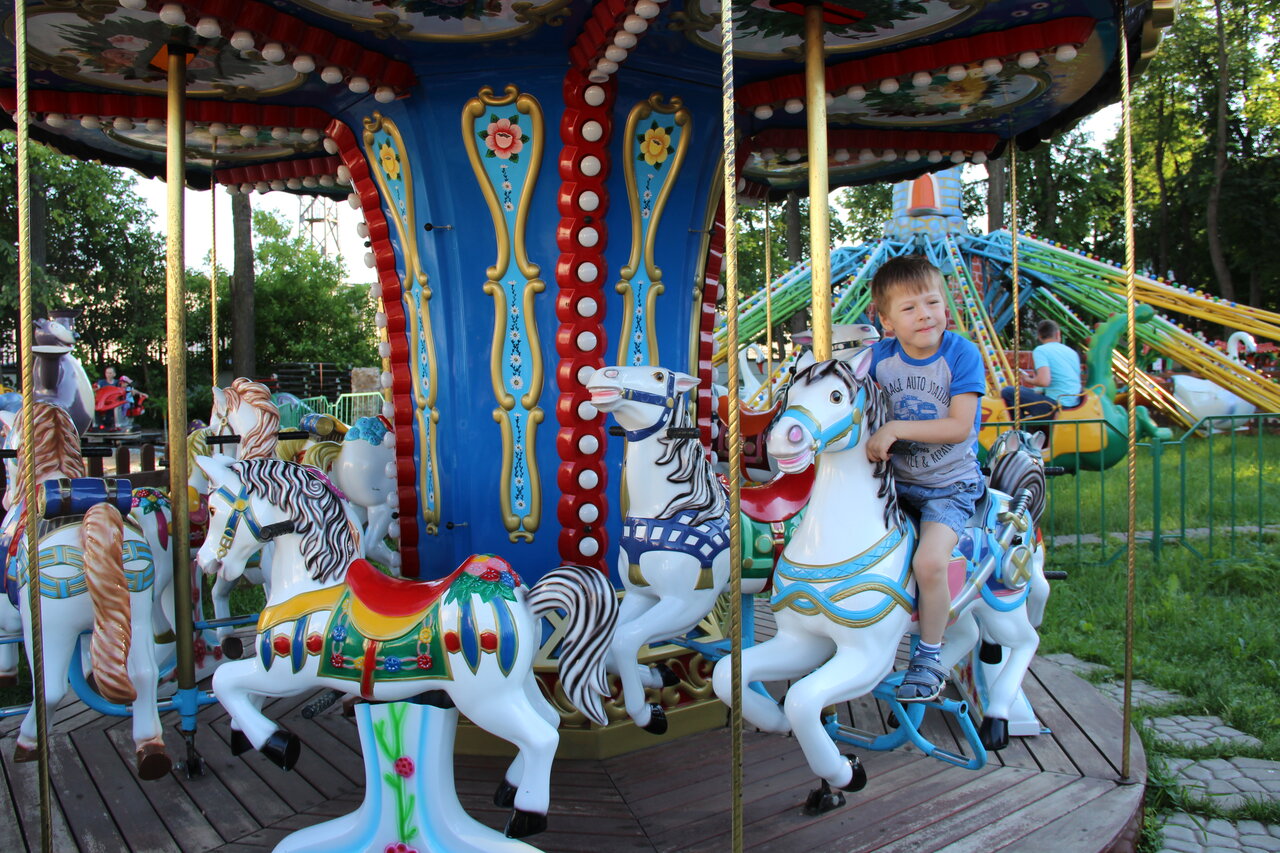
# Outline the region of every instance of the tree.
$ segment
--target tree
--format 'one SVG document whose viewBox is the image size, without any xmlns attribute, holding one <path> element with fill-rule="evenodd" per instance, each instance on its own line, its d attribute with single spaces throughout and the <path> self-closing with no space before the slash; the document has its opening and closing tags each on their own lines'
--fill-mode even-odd
<svg viewBox="0 0 1280 853">
<path fill-rule="evenodd" d="M 288 223 L 270 212 L 254 211 L 253 228 L 256 238 L 255 254 L 254 320 L 257 332 L 256 356 L 261 371 L 265 372 L 278 363 L 331 361 L 343 368 L 377 365 L 375 309 L 366 286 L 345 284 L 345 266 L 340 258 L 327 258 L 305 237 L 292 235 Z M 207 348 L 209 336 L 209 277 L 204 271 L 188 270 L 189 340 L 191 348 Z M 219 273 L 219 340 L 230 340 L 234 333 L 232 279 L 221 269 Z M 198 368 L 202 381 L 210 367 L 205 364 Z"/>
<path fill-rule="evenodd" d="M 232 371 L 237 376 L 253 376 L 257 374 L 256 357 L 255 292 L 255 277 L 252 233 L 252 212 L 248 194 L 236 193 L 232 199 L 234 273 L 231 280 Z"/>
<path fill-rule="evenodd" d="M 132 188 L 133 180 L 125 171 L 65 157 L 39 144 L 31 144 L 31 176 L 33 192 L 42 203 L 43 222 L 33 222 L 33 246 L 43 257 L 43 264 L 33 265 L 33 290 L 38 312 L 62 307 L 82 310 L 75 327 L 81 336 L 80 355 L 89 363 L 100 363 L 108 357 L 122 365 L 139 366 L 160 356 L 165 333 L 165 256 L 163 239 L 151 228 L 153 215 Z M 12 131 L 0 132 L 0 274 L 0 334 L 11 339 L 18 324 L 19 304 L 17 234 L 16 139 Z"/>
</svg>

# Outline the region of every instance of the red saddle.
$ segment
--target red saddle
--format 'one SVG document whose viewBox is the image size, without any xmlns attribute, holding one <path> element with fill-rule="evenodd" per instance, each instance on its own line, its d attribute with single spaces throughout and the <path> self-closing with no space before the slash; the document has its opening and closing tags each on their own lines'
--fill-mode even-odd
<svg viewBox="0 0 1280 853">
<path fill-rule="evenodd" d="M 790 474 L 781 473 L 768 483 L 756 485 L 743 485 L 741 492 L 741 511 L 753 520 L 765 523 L 782 522 L 792 517 L 807 504 L 816 477 L 816 466 L 810 466 L 802 471 Z"/>
<path fill-rule="evenodd" d="M 124 404 L 127 390 L 118 386 L 104 386 L 95 390 L 95 410 L 100 412 L 114 409 Z"/>
<path fill-rule="evenodd" d="M 369 610 L 379 615 L 391 618 L 408 617 L 422 612 L 434 605 L 440 597 L 463 572 L 470 570 L 472 574 L 480 575 L 489 569 L 514 573 L 507 561 L 494 555 L 473 555 L 447 577 L 432 581 L 422 581 L 396 578 L 382 573 L 366 560 L 357 559 L 351 563 L 346 576 L 346 584 L 358 600 Z"/>
<path fill-rule="evenodd" d="M 750 409 L 744 405 L 740 407 L 740 428 L 742 436 L 749 437 L 761 435 L 775 417 L 782 405 L 781 397 L 775 403 L 772 408 L 762 411 Z M 723 424 L 729 424 L 728 403 L 728 397 L 720 397 L 717 402 L 717 414 Z"/>
</svg>

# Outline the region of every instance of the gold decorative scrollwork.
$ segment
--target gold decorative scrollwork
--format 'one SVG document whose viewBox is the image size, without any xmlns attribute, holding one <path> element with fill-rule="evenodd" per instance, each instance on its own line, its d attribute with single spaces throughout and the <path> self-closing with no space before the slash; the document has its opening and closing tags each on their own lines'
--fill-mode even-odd
<svg viewBox="0 0 1280 853">
<path fill-rule="evenodd" d="M 501 97 L 485 86 L 463 109 L 461 130 L 469 159 L 493 220 L 497 253 L 496 262 L 486 270 L 484 292 L 494 298 L 495 314 L 490 363 L 493 392 L 498 405 L 492 416 L 500 427 L 503 447 L 500 501 L 503 522 L 512 542 L 531 542 L 540 522 L 541 490 L 536 458 L 536 428 L 545 418 L 538 404 L 544 377 L 535 313 L 535 297 L 546 289 L 538 266 L 527 258 L 525 235 L 543 149 L 543 114 L 538 100 L 509 84 Z M 485 139 L 483 155 L 478 140 Z"/>
<path fill-rule="evenodd" d="M 421 345 L 410 346 L 409 364 L 419 445 L 417 465 L 419 477 L 418 491 L 420 511 L 429 534 L 437 534 L 441 508 L 437 427 L 440 415 L 436 405 L 438 390 L 437 364 L 429 304 L 432 293 L 418 253 L 410 162 L 401 134 L 393 121 L 376 111 L 363 121 L 365 154 L 399 238 L 404 257 L 405 277 L 400 288 L 409 336 L 420 335 Z"/>
</svg>

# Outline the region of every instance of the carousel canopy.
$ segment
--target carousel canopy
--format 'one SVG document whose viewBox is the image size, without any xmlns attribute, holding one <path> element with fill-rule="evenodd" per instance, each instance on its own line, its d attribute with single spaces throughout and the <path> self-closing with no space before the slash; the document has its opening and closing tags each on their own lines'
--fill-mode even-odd
<svg viewBox="0 0 1280 853">
<path fill-rule="evenodd" d="M 164 171 L 166 62 L 172 49 L 187 54 L 188 183 L 199 188 L 213 183 L 345 195 L 343 168 L 323 135 L 331 120 L 366 100 L 431 99 L 434 79 L 533 68 L 580 67 L 598 81 L 636 69 L 677 80 L 719 87 L 719 4 L 713 0 L 516 0 L 185 0 L 58 0 L 27 3 L 33 136 L 72 154 L 159 175 Z M 1137 66 L 1149 58 L 1173 16 L 1175 0 L 857 0 L 824 2 L 831 186 L 900 179 L 956 163 L 996 157 L 1011 139 L 1028 146 L 1116 98 L 1118 37 L 1122 21 Z M 801 3 L 785 0 L 736 0 L 736 76 L 741 172 L 757 193 L 805 187 L 807 178 Z M 12 19 L 0 55 L 0 104 L 15 109 Z"/>
</svg>

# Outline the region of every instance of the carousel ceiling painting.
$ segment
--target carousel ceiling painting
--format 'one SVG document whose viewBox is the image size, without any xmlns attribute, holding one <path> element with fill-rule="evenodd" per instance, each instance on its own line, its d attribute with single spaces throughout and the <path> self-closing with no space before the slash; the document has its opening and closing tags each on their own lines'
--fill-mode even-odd
<svg viewBox="0 0 1280 853">
<path fill-rule="evenodd" d="M 721 248 L 722 117 L 718 6 L 713 0 L 388 0 L 59 0 L 29 3 L 32 136 L 74 155 L 161 175 L 165 172 L 166 72 L 173 52 L 186 56 L 186 181 L 246 193 L 276 190 L 345 196 L 362 214 L 380 312 L 386 417 L 393 423 L 401 557 L 406 574 L 450 570 L 469 554 L 500 549 L 526 577 L 566 562 L 615 569 L 622 440 L 612 439 L 586 385 L 594 370 L 607 364 L 660 365 L 699 378 L 696 432 L 709 442 L 711 361 Z M 1125 38 L 1139 70 L 1173 17 L 1171 0 L 829 0 L 823 3 L 828 176 L 831 187 L 897 179 L 1000 156 L 1011 141 L 1030 146 L 1117 97 L 1119 40 Z M 804 5 L 796 0 L 738 0 L 735 67 L 738 190 L 747 197 L 806 187 L 810 172 L 802 33 Z M 11 18 L 0 51 L 0 104 L 15 109 Z"/>
</svg>

